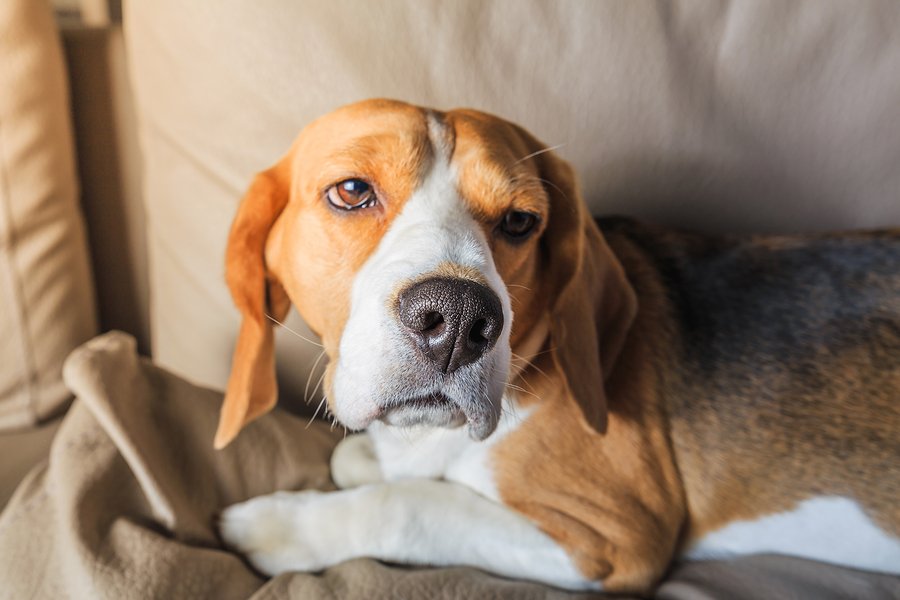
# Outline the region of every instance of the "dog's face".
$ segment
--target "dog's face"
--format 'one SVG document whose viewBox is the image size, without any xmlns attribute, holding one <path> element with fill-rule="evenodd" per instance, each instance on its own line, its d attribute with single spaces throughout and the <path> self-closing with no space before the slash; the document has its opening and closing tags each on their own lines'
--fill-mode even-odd
<svg viewBox="0 0 900 600">
<path fill-rule="evenodd" d="M 559 310 L 556 299 L 582 268 L 589 218 L 578 196 L 571 169 L 525 131 L 496 117 L 469 110 L 440 113 L 393 101 L 377 100 L 346 106 L 308 125 L 281 163 L 259 175 L 242 203 L 229 239 L 227 276 L 232 293 L 244 316 L 217 444 L 275 403 L 270 326 L 264 313 L 281 320 L 292 301 L 311 328 L 321 337 L 329 362 L 324 381 L 330 411 L 347 427 L 360 430 L 377 418 L 394 425 L 468 426 L 472 438 L 485 439 L 496 427 L 515 351 L 539 328 L 563 310 L 592 309 L 577 298 Z"/>
</svg>

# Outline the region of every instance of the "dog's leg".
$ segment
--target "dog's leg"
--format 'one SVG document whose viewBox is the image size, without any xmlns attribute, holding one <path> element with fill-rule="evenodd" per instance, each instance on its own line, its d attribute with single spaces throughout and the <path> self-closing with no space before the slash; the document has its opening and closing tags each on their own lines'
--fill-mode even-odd
<svg viewBox="0 0 900 600">
<path fill-rule="evenodd" d="M 371 437 L 366 433 L 349 435 L 337 445 L 331 457 L 330 464 L 332 479 L 339 488 L 344 489 L 360 486 L 366 484 L 376 483 L 384 480 Z"/>
<path fill-rule="evenodd" d="M 220 529 L 225 542 L 242 553 L 262 572 L 272 575 L 287 571 L 316 571 L 352 558 L 367 557 L 402 563 L 441 566 L 471 566 L 508 577 L 529 579 L 569 589 L 599 589 L 599 583 L 585 580 L 562 548 L 523 516 L 458 484 L 432 480 L 408 480 L 368 485 L 338 492 L 282 492 L 253 499 L 226 509 L 222 514 Z"/>
</svg>

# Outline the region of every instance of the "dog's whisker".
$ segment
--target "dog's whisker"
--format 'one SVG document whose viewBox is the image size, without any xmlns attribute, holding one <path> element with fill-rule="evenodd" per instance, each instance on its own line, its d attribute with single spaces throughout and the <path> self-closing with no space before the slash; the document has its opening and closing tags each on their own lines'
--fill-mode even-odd
<svg viewBox="0 0 900 600">
<path fill-rule="evenodd" d="M 326 402 L 327 398 L 323 396 L 323 397 L 316 409 L 313 415 L 308 422 L 305 427 L 305 429 L 308 429 L 316 418 L 319 412 L 319 411 Z M 327 407 L 326 410 L 327 413 Z"/>
<path fill-rule="evenodd" d="M 537 396 L 537 392 L 535 388 L 530 382 L 525 379 L 521 379 L 521 382 L 527 387 L 530 392 L 536 394 Z"/>
<path fill-rule="evenodd" d="M 482 390 L 481 393 L 483 399 L 487 400 L 487 401 L 492 408 L 495 406 L 493 401 L 489 394 L 488 394 L 486 390 Z M 501 411 L 502 409 L 502 403 L 501 405 Z"/>
<path fill-rule="evenodd" d="M 546 350 L 536 353 L 530 360 L 511 352 L 511 355 L 514 361 L 518 361 L 522 363 L 522 368 L 523 370 L 528 367 L 534 368 L 539 374 L 549 379 L 549 376 L 532 361 L 538 357 L 553 351 L 554 347 Z"/>
<path fill-rule="evenodd" d="M 511 352 L 512 362 L 517 363 L 516 366 L 521 366 L 523 369 L 530 366 L 534 366 L 532 360 L 526 359 L 526 358 Z"/>
<path fill-rule="evenodd" d="M 318 356 L 310 369 L 304 391 L 304 402 L 308 404 L 310 400 L 309 391 L 309 387 L 316 370 L 321 360 L 325 354 L 324 349 Z M 314 388 L 313 394 L 315 394 L 315 390 Z"/>
<path fill-rule="evenodd" d="M 512 164 L 518 164 L 536 156 L 549 152 L 556 150 L 567 145 L 567 141 L 556 145 L 545 148 L 531 153 L 521 158 Z"/>
<path fill-rule="evenodd" d="M 542 350 L 533 355 L 530 360 L 522 356 L 520 356 L 514 352 L 511 353 L 513 360 L 521 361 L 523 367 L 531 367 L 536 371 L 548 379 L 551 378 L 545 371 L 535 364 L 534 363 L 534 359 L 545 354 L 548 354 L 556 350 L 556 346 Z"/>
<path fill-rule="evenodd" d="M 306 337 L 290 328 L 283 323 L 266 313 L 265 316 L 270 320 L 294 335 L 299 338 L 309 343 L 321 348 L 325 348 L 323 345 L 313 340 Z"/>
<path fill-rule="evenodd" d="M 508 388 L 534 397 L 539 399 L 539 396 L 535 393 L 527 390 L 522 387 L 509 383 L 507 383 L 506 386 Z"/>
<path fill-rule="evenodd" d="M 524 285 L 520 284 L 515 284 L 509 283 L 511 284 L 506 284 L 507 287 L 515 287 L 524 289 L 528 291 L 534 291 L 530 288 Z"/>
<path fill-rule="evenodd" d="M 567 195 L 559 186 L 552 182 L 548 180 L 542 178 L 538 178 L 539 181 L 548 185 L 555 189 L 568 201 L 569 199 Z"/>
<path fill-rule="evenodd" d="M 533 385 L 527 379 L 522 377 L 518 377 L 516 381 L 520 381 L 523 385 L 527 387 L 529 391 L 536 394 L 536 391 Z M 534 369 L 540 371 L 539 368 L 532 364 L 531 365 Z M 511 382 L 506 385 L 512 385 Z"/>
<path fill-rule="evenodd" d="M 311 394 L 314 399 L 315 396 L 318 392 L 324 380 L 326 373 L 324 370 L 321 375 L 319 377 L 317 383 L 313 389 Z"/>
</svg>

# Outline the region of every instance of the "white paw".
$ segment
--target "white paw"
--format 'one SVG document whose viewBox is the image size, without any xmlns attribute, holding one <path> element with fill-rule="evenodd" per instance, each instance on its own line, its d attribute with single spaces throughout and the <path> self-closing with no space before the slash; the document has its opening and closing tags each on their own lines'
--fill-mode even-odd
<svg viewBox="0 0 900 600">
<path fill-rule="evenodd" d="M 340 489 L 345 489 L 383 481 L 383 477 L 371 437 L 365 433 L 349 435 L 338 444 L 332 454 L 330 463 L 332 480 Z"/>
<path fill-rule="evenodd" d="M 329 549 L 322 546 L 315 530 L 317 507 L 324 507 L 326 493 L 315 491 L 281 492 L 255 498 L 229 507 L 221 513 L 218 525 L 221 536 L 227 546 L 246 556 L 250 563 L 261 572 L 272 576 L 288 571 L 318 571 L 339 561 L 329 556 Z"/>
</svg>

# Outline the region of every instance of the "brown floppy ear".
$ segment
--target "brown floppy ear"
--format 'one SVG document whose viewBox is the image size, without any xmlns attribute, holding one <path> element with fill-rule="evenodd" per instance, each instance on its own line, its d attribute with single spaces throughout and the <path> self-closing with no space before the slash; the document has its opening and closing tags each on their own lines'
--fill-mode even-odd
<svg viewBox="0 0 900 600">
<path fill-rule="evenodd" d="M 226 280 L 233 300 L 241 314 L 242 320 L 234 352 L 231 371 L 214 441 L 214 447 L 219 450 L 232 441 L 244 426 L 273 408 L 277 400 L 277 389 L 275 372 L 273 328 L 267 314 L 280 321 L 284 319 L 290 307 L 290 301 L 282 286 L 265 264 L 265 248 L 270 230 L 288 202 L 290 186 L 290 163 L 286 157 L 280 163 L 256 176 L 241 202 L 229 233 L 226 252 Z"/>
<path fill-rule="evenodd" d="M 636 295 L 618 259 L 611 251 L 583 201 L 571 166 L 550 151 L 534 157 L 551 201 L 547 229 L 542 239 L 550 298 L 551 342 L 557 367 L 565 377 L 570 396 L 577 401 L 588 424 L 600 433 L 606 432 L 607 406 L 605 384 L 624 345 L 626 337 L 637 311 Z"/>
</svg>

